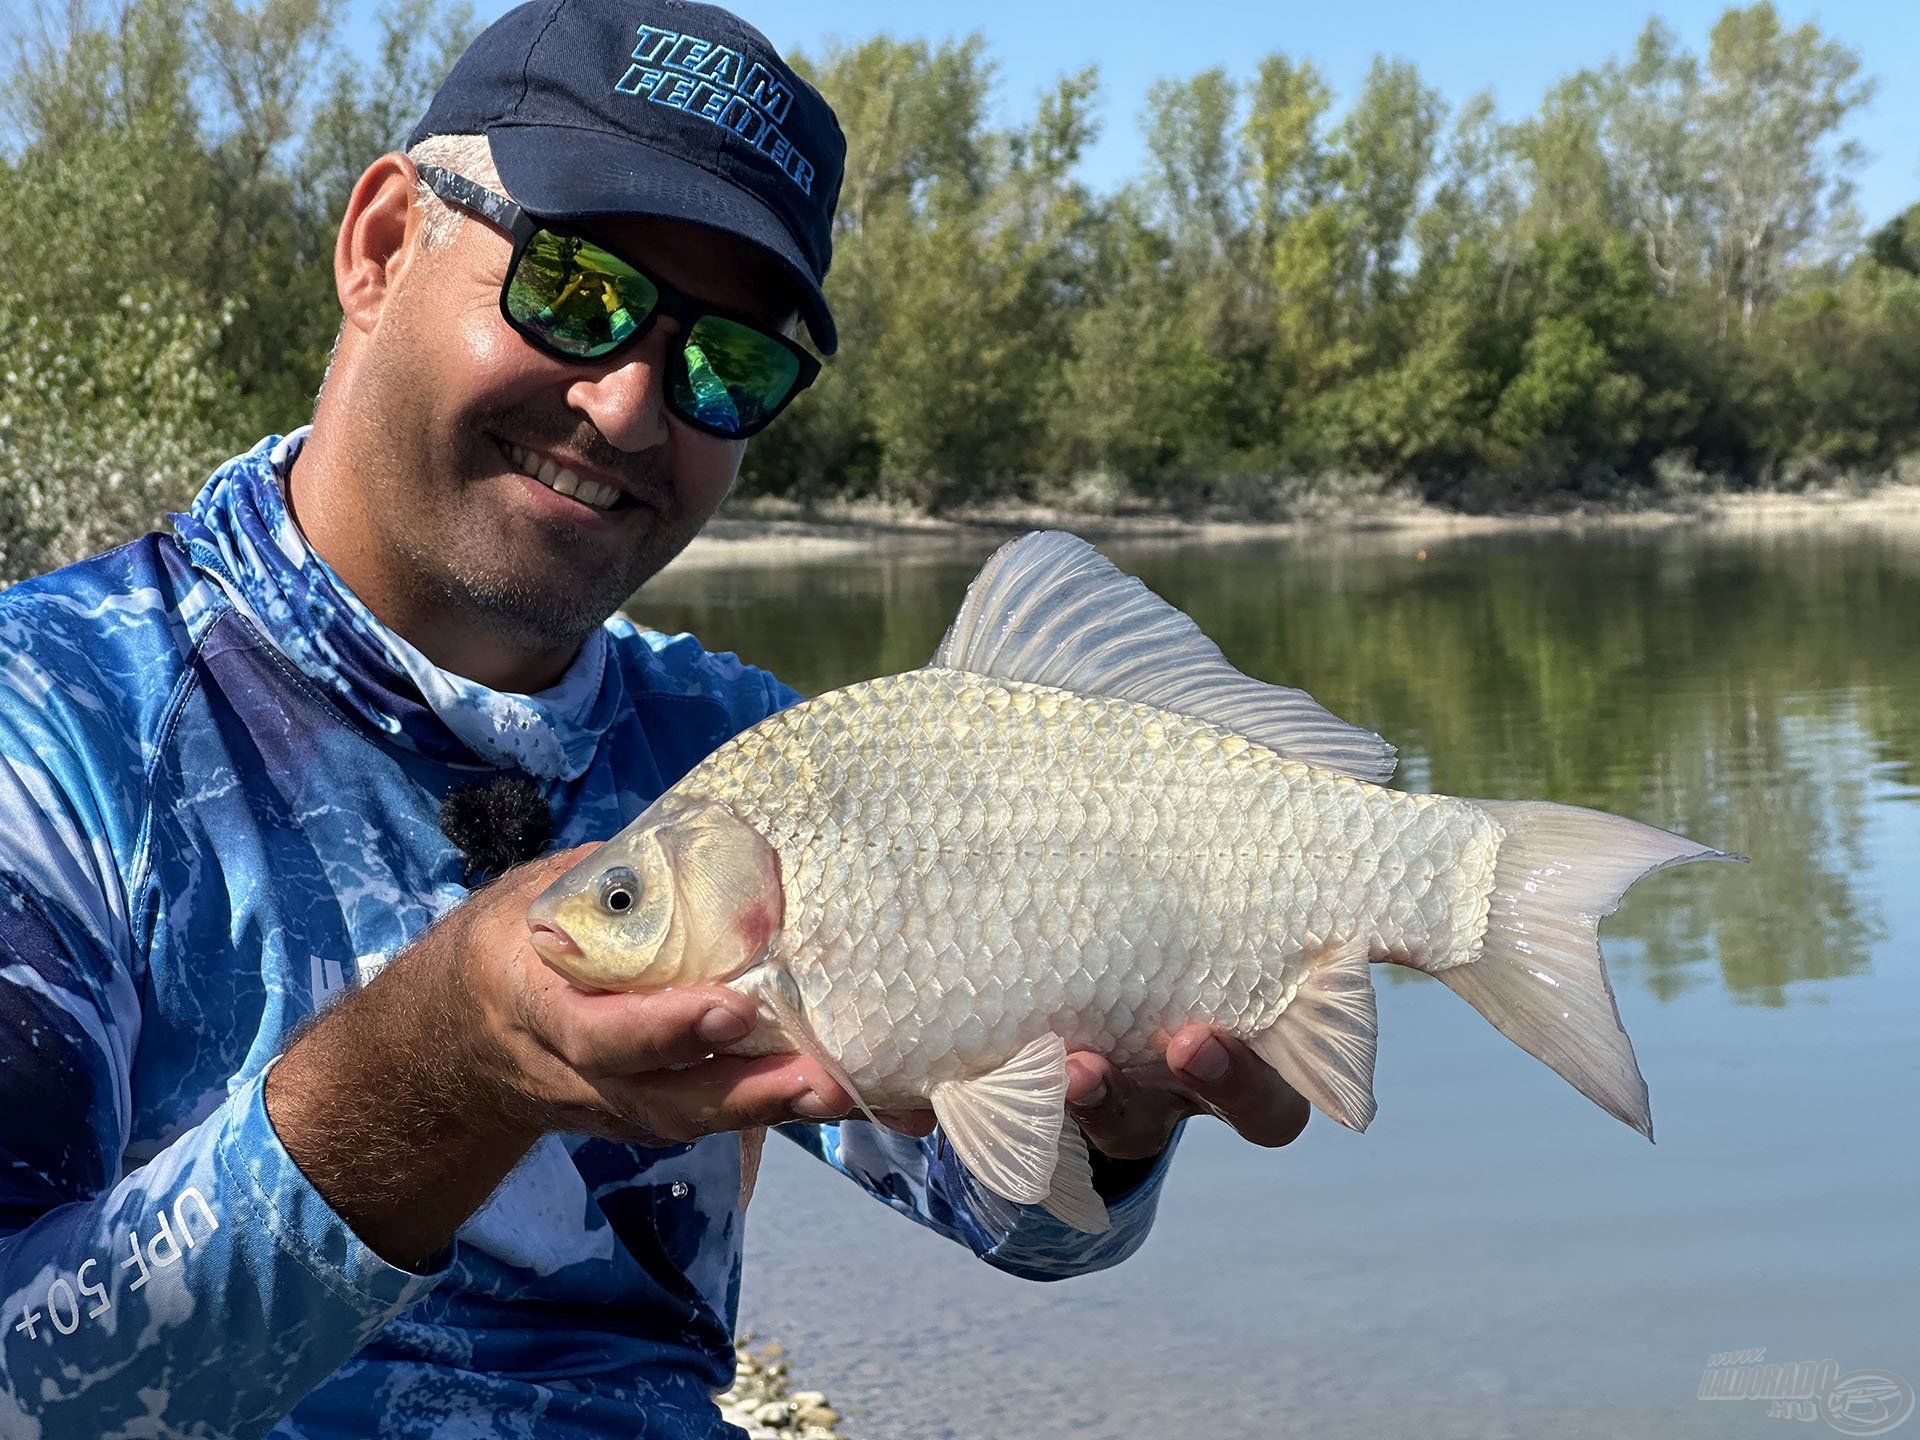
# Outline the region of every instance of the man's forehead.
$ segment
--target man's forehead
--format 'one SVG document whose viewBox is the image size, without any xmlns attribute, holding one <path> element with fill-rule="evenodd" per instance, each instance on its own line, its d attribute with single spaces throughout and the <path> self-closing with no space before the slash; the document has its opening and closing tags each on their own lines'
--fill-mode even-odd
<svg viewBox="0 0 1920 1440">
<path fill-rule="evenodd" d="M 717 306 L 761 318 L 770 325 L 778 325 L 793 317 L 798 308 L 798 290 L 782 266 L 763 250 L 733 234 L 693 223 L 663 218 L 630 215 L 606 217 L 595 222 L 591 228 L 613 246 L 678 289 Z"/>
</svg>

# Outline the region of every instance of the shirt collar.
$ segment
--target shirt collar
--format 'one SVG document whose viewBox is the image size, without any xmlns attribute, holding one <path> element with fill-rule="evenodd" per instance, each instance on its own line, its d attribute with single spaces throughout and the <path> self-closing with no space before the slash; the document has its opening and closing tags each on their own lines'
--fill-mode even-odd
<svg viewBox="0 0 1920 1440">
<path fill-rule="evenodd" d="M 169 517 L 189 556 L 290 662 L 371 727 L 424 754 L 446 760 L 478 758 L 549 780 L 573 780 L 585 771 L 622 701 L 619 667 L 608 663 L 608 631 L 596 628 L 556 685 L 532 695 L 497 691 L 436 666 L 406 639 L 380 621 L 307 543 L 286 505 L 283 486 L 311 425 L 270 437 L 217 469 L 186 513 Z"/>
</svg>

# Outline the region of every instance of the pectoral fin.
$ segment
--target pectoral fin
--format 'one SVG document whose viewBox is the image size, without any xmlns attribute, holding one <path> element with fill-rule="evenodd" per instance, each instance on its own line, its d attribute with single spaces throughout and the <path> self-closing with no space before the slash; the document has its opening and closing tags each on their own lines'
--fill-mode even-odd
<svg viewBox="0 0 1920 1440">
<path fill-rule="evenodd" d="M 1063 1130 L 1071 1127 L 1065 1112 L 1067 1082 L 1065 1042 L 1050 1033 L 1027 1045 L 998 1069 L 970 1079 L 942 1081 L 933 1087 L 930 1099 L 942 1131 L 965 1168 L 993 1193 L 1018 1204 L 1040 1204 L 1050 1196 L 1061 1160 Z M 1070 1184 L 1061 1203 L 1075 1203 Z M 1084 1166 L 1086 1159 L 1083 1145 L 1079 1158 Z M 1091 1193 L 1090 1170 L 1085 1189 Z"/>
<path fill-rule="evenodd" d="M 1291 1003 L 1269 1029 L 1249 1039 L 1248 1044 L 1309 1102 L 1352 1130 L 1364 1130 L 1376 1112 L 1372 1083 L 1376 1044 L 1376 1016 L 1367 942 L 1361 940 L 1328 947 L 1311 962 L 1311 975 L 1301 983 Z"/>
<path fill-rule="evenodd" d="M 752 992 L 772 1011 L 784 1034 L 845 1089 L 868 1120 L 877 1125 L 881 1123 L 845 1068 L 824 1046 L 801 1010 L 798 988 L 784 967 L 774 966 L 753 972 L 757 977 L 764 972 L 767 979 Z"/>
</svg>

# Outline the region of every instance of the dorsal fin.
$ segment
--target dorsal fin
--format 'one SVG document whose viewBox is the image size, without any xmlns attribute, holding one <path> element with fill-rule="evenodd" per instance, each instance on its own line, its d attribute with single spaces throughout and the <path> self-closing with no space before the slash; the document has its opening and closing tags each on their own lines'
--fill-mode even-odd
<svg viewBox="0 0 1920 1440">
<path fill-rule="evenodd" d="M 1396 751 L 1379 736 L 1334 717 L 1302 690 L 1262 683 L 1238 672 L 1192 620 L 1073 534 L 1051 531 L 1031 533 L 1000 548 L 977 575 L 933 660 L 932 665 L 1152 705 L 1225 727 L 1296 760 L 1381 783 L 1393 773 Z"/>
</svg>

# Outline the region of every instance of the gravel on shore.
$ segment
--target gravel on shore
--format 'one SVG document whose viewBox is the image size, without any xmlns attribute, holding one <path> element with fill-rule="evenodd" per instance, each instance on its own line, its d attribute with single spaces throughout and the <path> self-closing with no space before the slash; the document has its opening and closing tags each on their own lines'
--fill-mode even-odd
<svg viewBox="0 0 1920 1440">
<path fill-rule="evenodd" d="M 736 1351 L 737 1368 L 734 1386 L 717 1398 L 723 1419 L 746 1430 L 751 1440 L 845 1440 L 838 1413 L 830 1407 L 824 1394 L 814 1390 L 790 1391 L 783 1347 L 772 1341 L 754 1347 L 751 1336 L 744 1336 Z"/>
</svg>

